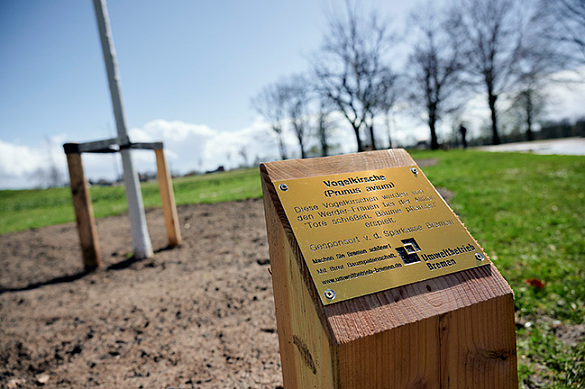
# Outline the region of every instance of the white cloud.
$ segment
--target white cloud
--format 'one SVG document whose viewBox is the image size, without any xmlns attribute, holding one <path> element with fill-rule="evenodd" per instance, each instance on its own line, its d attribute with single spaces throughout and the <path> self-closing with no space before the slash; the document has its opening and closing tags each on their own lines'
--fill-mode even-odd
<svg viewBox="0 0 585 389">
<path fill-rule="evenodd" d="M 7 176 L 18 176 L 31 173 L 43 165 L 46 159 L 46 153 L 39 149 L 33 149 L 27 146 L 0 141 L 0 174 Z"/>
<path fill-rule="evenodd" d="M 214 131 L 204 125 L 199 125 L 177 121 L 167 121 L 162 119 L 159 119 L 148 122 L 142 129 L 132 129 L 130 132 L 131 139 L 134 141 L 155 141 L 158 139 L 169 142 L 182 142 L 194 137 L 204 137 L 202 138 L 213 136 Z"/>
<path fill-rule="evenodd" d="M 259 116 L 254 121 L 251 126 L 232 132 L 216 132 L 212 138 L 210 138 L 203 155 L 203 159 L 207 169 L 212 169 L 219 165 L 225 165 L 229 168 L 236 167 L 244 163 L 244 159 L 239 151 L 244 150 L 247 157 L 247 163 L 252 163 L 256 158 L 264 161 L 277 158 L 278 152 L 275 140 L 268 130 L 267 125 Z"/>
<path fill-rule="evenodd" d="M 135 142 L 142 141 L 160 141 L 164 142 L 165 155 L 172 171 L 181 174 L 191 171 L 202 171 L 215 169 L 219 166 L 233 168 L 245 163 L 239 151 L 245 148 L 249 164 L 256 158 L 265 158 L 275 154 L 275 149 L 269 140 L 270 136 L 265 133 L 265 123 L 259 119 L 255 120 L 252 125 L 241 130 L 230 132 L 211 129 L 207 126 L 177 121 L 170 121 L 158 119 L 149 122 L 140 128 L 133 128 L 130 132 L 131 140 Z M 133 153 L 137 170 L 153 170 L 150 155 L 139 153 Z"/>
<path fill-rule="evenodd" d="M 33 174 L 40 169 L 47 169 L 50 164 L 54 164 L 61 172 L 66 173 L 66 158 L 62 146 L 62 142 L 65 137 L 64 133 L 45 139 L 44 144 L 33 147 L 17 143 L 11 143 L 0 140 L 0 188 L 7 188 L 12 189 L 39 186 L 37 185 L 41 184 Z"/>
<path fill-rule="evenodd" d="M 555 75 L 555 79 L 565 83 L 552 83 L 547 89 L 549 99 L 549 103 L 547 109 L 547 118 L 551 120 L 559 120 L 564 119 L 577 120 L 585 117 L 585 104 L 582 103 L 585 99 L 585 68 L 581 68 L 576 71 L 566 71 L 560 72 Z"/>
<path fill-rule="evenodd" d="M 163 141 L 166 158 L 171 171 L 181 174 L 191 171 L 213 170 L 222 165 L 228 168 L 238 167 L 245 162 L 240 152 L 244 147 L 247 157 L 247 163 L 251 163 L 257 158 L 264 160 L 277 158 L 276 146 L 270 134 L 265 131 L 265 123 L 260 119 L 255 120 L 251 126 L 232 132 L 214 130 L 205 125 L 159 119 L 148 122 L 140 128 L 132 128 L 129 132 L 132 142 L 144 142 Z M 61 171 L 64 178 L 68 176 L 66 158 L 61 144 L 68 138 L 66 134 L 60 134 L 49 139 L 37 147 L 15 143 L 11 143 L 0 140 L 0 188 L 30 188 L 40 184 L 31 178 L 34 172 L 42 168 L 46 168 L 50 157 Z M 101 178 L 115 179 L 123 173 L 119 153 L 105 154 L 83 153 L 83 162 L 85 175 L 88 180 L 96 180 Z M 151 172 L 156 170 L 155 154 L 149 150 L 133 150 L 132 154 L 135 167 L 139 172 Z M 295 142 L 293 137 L 288 141 Z"/>
</svg>

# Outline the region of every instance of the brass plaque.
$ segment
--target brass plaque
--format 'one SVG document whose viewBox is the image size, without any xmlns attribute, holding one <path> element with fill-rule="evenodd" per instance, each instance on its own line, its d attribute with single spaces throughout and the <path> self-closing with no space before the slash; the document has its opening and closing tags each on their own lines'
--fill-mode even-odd
<svg viewBox="0 0 585 389">
<path fill-rule="evenodd" d="M 418 167 L 410 166 L 279 181 L 274 182 L 277 192 L 322 302 L 325 305 L 432 278 L 487 264 L 489 260 L 459 220 Z"/>
</svg>

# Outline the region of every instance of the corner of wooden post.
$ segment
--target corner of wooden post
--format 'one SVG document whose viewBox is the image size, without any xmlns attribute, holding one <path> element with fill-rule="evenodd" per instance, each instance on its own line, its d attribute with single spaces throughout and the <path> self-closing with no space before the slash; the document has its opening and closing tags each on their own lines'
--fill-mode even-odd
<svg viewBox="0 0 585 389">
<path fill-rule="evenodd" d="M 87 182 L 84 175 L 81 154 L 69 149 L 75 144 L 66 144 L 65 150 L 68 164 L 72 197 L 83 258 L 84 270 L 87 272 L 92 271 L 101 266 L 101 262 L 100 249 L 96 225 L 93 213 L 92 204 Z"/>
<path fill-rule="evenodd" d="M 265 211 L 284 386 L 288 388 L 404 388 L 408 387 L 513 388 L 518 387 L 513 292 L 492 263 L 328 304 L 322 303 L 301 248 L 300 242 L 288 219 L 274 182 L 345 173 L 353 173 L 397 167 L 415 167 L 413 174 L 421 171 L 405 150 L 388 150 L 306 160 L 290 160 L 267 163 L 260 165 Z"/>
<path fill-rule="evenodd" d="M 163 148 L 154 149 L 156 158 L 157 168 L 157 177 L 161 198 L 163 212 L 169 247 L 176 246 L 181 244 L 182 240 L 178 218 L 178 216 L 172 184 L 172 179 L 168 167 L 167 167 Z"/>
</svg>

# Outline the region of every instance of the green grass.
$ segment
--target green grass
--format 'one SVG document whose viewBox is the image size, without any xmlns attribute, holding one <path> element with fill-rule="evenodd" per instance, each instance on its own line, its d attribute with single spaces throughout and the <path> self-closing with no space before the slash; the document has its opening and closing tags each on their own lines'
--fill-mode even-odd
<svg viewBox="0 0 585 389">
<path fill-rule="evenodd" d="M 452 206 L 510 284 L 514 291 L 517 317 L 520 323 L 530 323 L 518 330 L 518 349 L 520 378 L 528 386 L 534 373 L 547 381 L 544 387 L 569 388 L 585 388 L 584 345 L 573 347 L 558 340 L 556 333 L 583 323 L 585 315 L 585 157 L 571 156 L 544 156 L 514 153 L 490 153 L 451 151 L 435 153 L 416 153 L 414 158 L 440 158 L 440 164 L 423 169 L 435 186 L 447 188 L 456 194 L 451 201 Z M 525 280 L 534 278 L 543 281 L 544 288 L 531 287 Z"/>
<path fill-rule="evenodd" d="M 41 190 L 0 191 L 0 234 L 45 226 L 70 222 L 75 220 L 71 197 L 70 188 Z M 230 201 L 261 197 L 261 187 L 258 169 L 254 168 L 206 175 L 173 179 L 176 204 L 210 203 Z M 127 210 L 124 186 L 113 187 L 91 187 L 90 192 L 95 217 L 99 218 L 122 213 Z M 145 207 L 160 207 L 161 203 L 158 185 L 157 181 L 146 183 L 141 186 Z"/>
<path fill-rule="evenodd" d="M 583 344 L 572 346 L 562 341 L 559 333 L 583 324 L 585 315 L 585 157 L 571 156 L 547 156 L 513 153 L 487 153 L 471 151 L 450 151 L 446 152 L 417 152 L 412 154 L 416 159 L 437 158 L 440 163 L 422 169 L 434 185 L 451 191 L 456 194 L 449 202 L 510 284 L 514 291 L 517 319 L 522 325 L 517 331 L 519 369 L 520 379 L 525 387 L 585 388 L 585 348 Z M 38 191 L 0 191 L 0 233 L 74 221 L 69 188 Z M 259 171 L 256 168 L 173 180 L 177 204 L 230 201 L 261 196 Z M 95 188 L 90 189 L 96 218 L 126 211 L 125 190 L 121 187 Z M 157 182 L 142 185 L 145 206 L 150 207 L 161 206 Z M 525 280 L 534 278 L 543 281 L 544 288 L 531 287 Z"/>
<path fill-rule="evenodd" d="M 0 191 L 0 232 L 1 234 L 50 225 L 63 223 L 74 220 L 74 213 L 69 189 L 61 188 L 56 189 L 38 190 L 20 190 L 12 191 L 6 190 Z"/>
</svg>

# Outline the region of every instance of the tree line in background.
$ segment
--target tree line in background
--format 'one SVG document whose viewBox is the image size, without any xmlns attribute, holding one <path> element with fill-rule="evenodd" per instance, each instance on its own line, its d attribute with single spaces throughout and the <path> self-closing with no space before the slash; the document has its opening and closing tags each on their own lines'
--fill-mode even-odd
<svg viewBox="0 0 585 389">
<path fill-rule="evenodd" d="M 358 151 L 378 149 L 380 126 L 385 131 L 386 145 L 392 148 L 391 123 L 398 107 L 406 107 L 414 115 L 422 117 L 428 127 L 431 149 L 439 149 L 438 124 L 449 117 L 454 124 L 462 114 L 470 97 L 483 95 L 490 112 L 490 128 L 489 143 L 498 144 L 505 140 L 517 140 L 520 127 L 524 140 L 534 140 L 534 127 L 545 107 L 545 88 L 556 81 L 555 74 L 585 65 L 585 0 L 459 0 L 439 9 L 430 2 L 425 6 L 416 8 L 409 16 L 406 31 L 400 40 L 374 9 L 367 15 L 356 2 L 346 0 L 338 13 L 329 15 L 328 29 L 319 51 L 313 55 L 308 72 L 283 78 L 264 87 L 251 101 L 253 106 L 269 125 L 270 131 L 276 140 L 281 159 L 289 158 L 285 136 L 291 130 L 298 142 L 301 159 L 307 156 L 310 139 L 317 139 L 322 157 L 330 154 L 334 136 L 332 132 L 337 126 L 333 118 L 341 118 L 353 131 Z M 515 137 L 502 136 L 501 118 L 506 115 L 515 123 Z M 401 41 L 409 46 L 407 65 L 401 70 L 396 62 Z M 466 128 L 460 123 L 454 127 L 463 132 Z"/>
<path fill-rule="evenodd" d="M 497 144 L 505 142 L 585 135 L 585 118 L 573 123 L 563 121 L 546 123 L 539 120 L 546 106 L 546 87 L 561 81 L 554 77 L 560 72 L 585 67 L 585 0 L 455 0 L 440 9 L 431 2 L 418 7 L 409 15 L 405 32 L 392 31 L 388 22 L 381 19 L 377 11 L 363 12 L 357 0 L 333 3 L 340 9 L 329 15 L 328 28 L 319 51 L 311 57 L 309 71 L 286 77 L 265 86 L 251 100 L 253 106 L 269 125 L 270 133 L 275 137 L 281 159 L 286 159 L 292 154 L 287 148 L 286 135 L 292 133 L 298 142 L 301 158 L 318 155 L 325 156 L 338 152 L 337 130 L 343 120 L 354 132 L 357 152 L 395 146 L 392 135 L 396 128 L 394 122 L 398 112 L 422 118 L 428 127 L 430 149 L 461 145 L 461 133 L 466 130 L 461 119 L 469 99 L 482 94 L 490 110 L 489 130 L 468 141 L 470 145 Z M 57 187 L 66 185 L 67 179 L 57 166 L 46 139 L 48 151 L 47 165 L 37 170 L 29 177 L 43 187 Z M 451 121 L 452 132 L 439 139 L 438 130 L 440 122 Z M 240 148 L 236 157 L 242 160 L 241 166 L 248 166 L 251 162 L 245 147 Z M 406 65 L 401 67 L 397 62 L 406 44 L 408 53 Z M 502 119 L 506 119 L 511 130 L 503 133 Z M 110 185 L 109 180 L 97 180 L 96 185 Z M 202 173 L 201 166 L 185 175 Z M 150 174 L 142 172 L 141 179 L 147 180 Z M 260 163 L 257 156 L 254 165 Z"/>
</svg>

